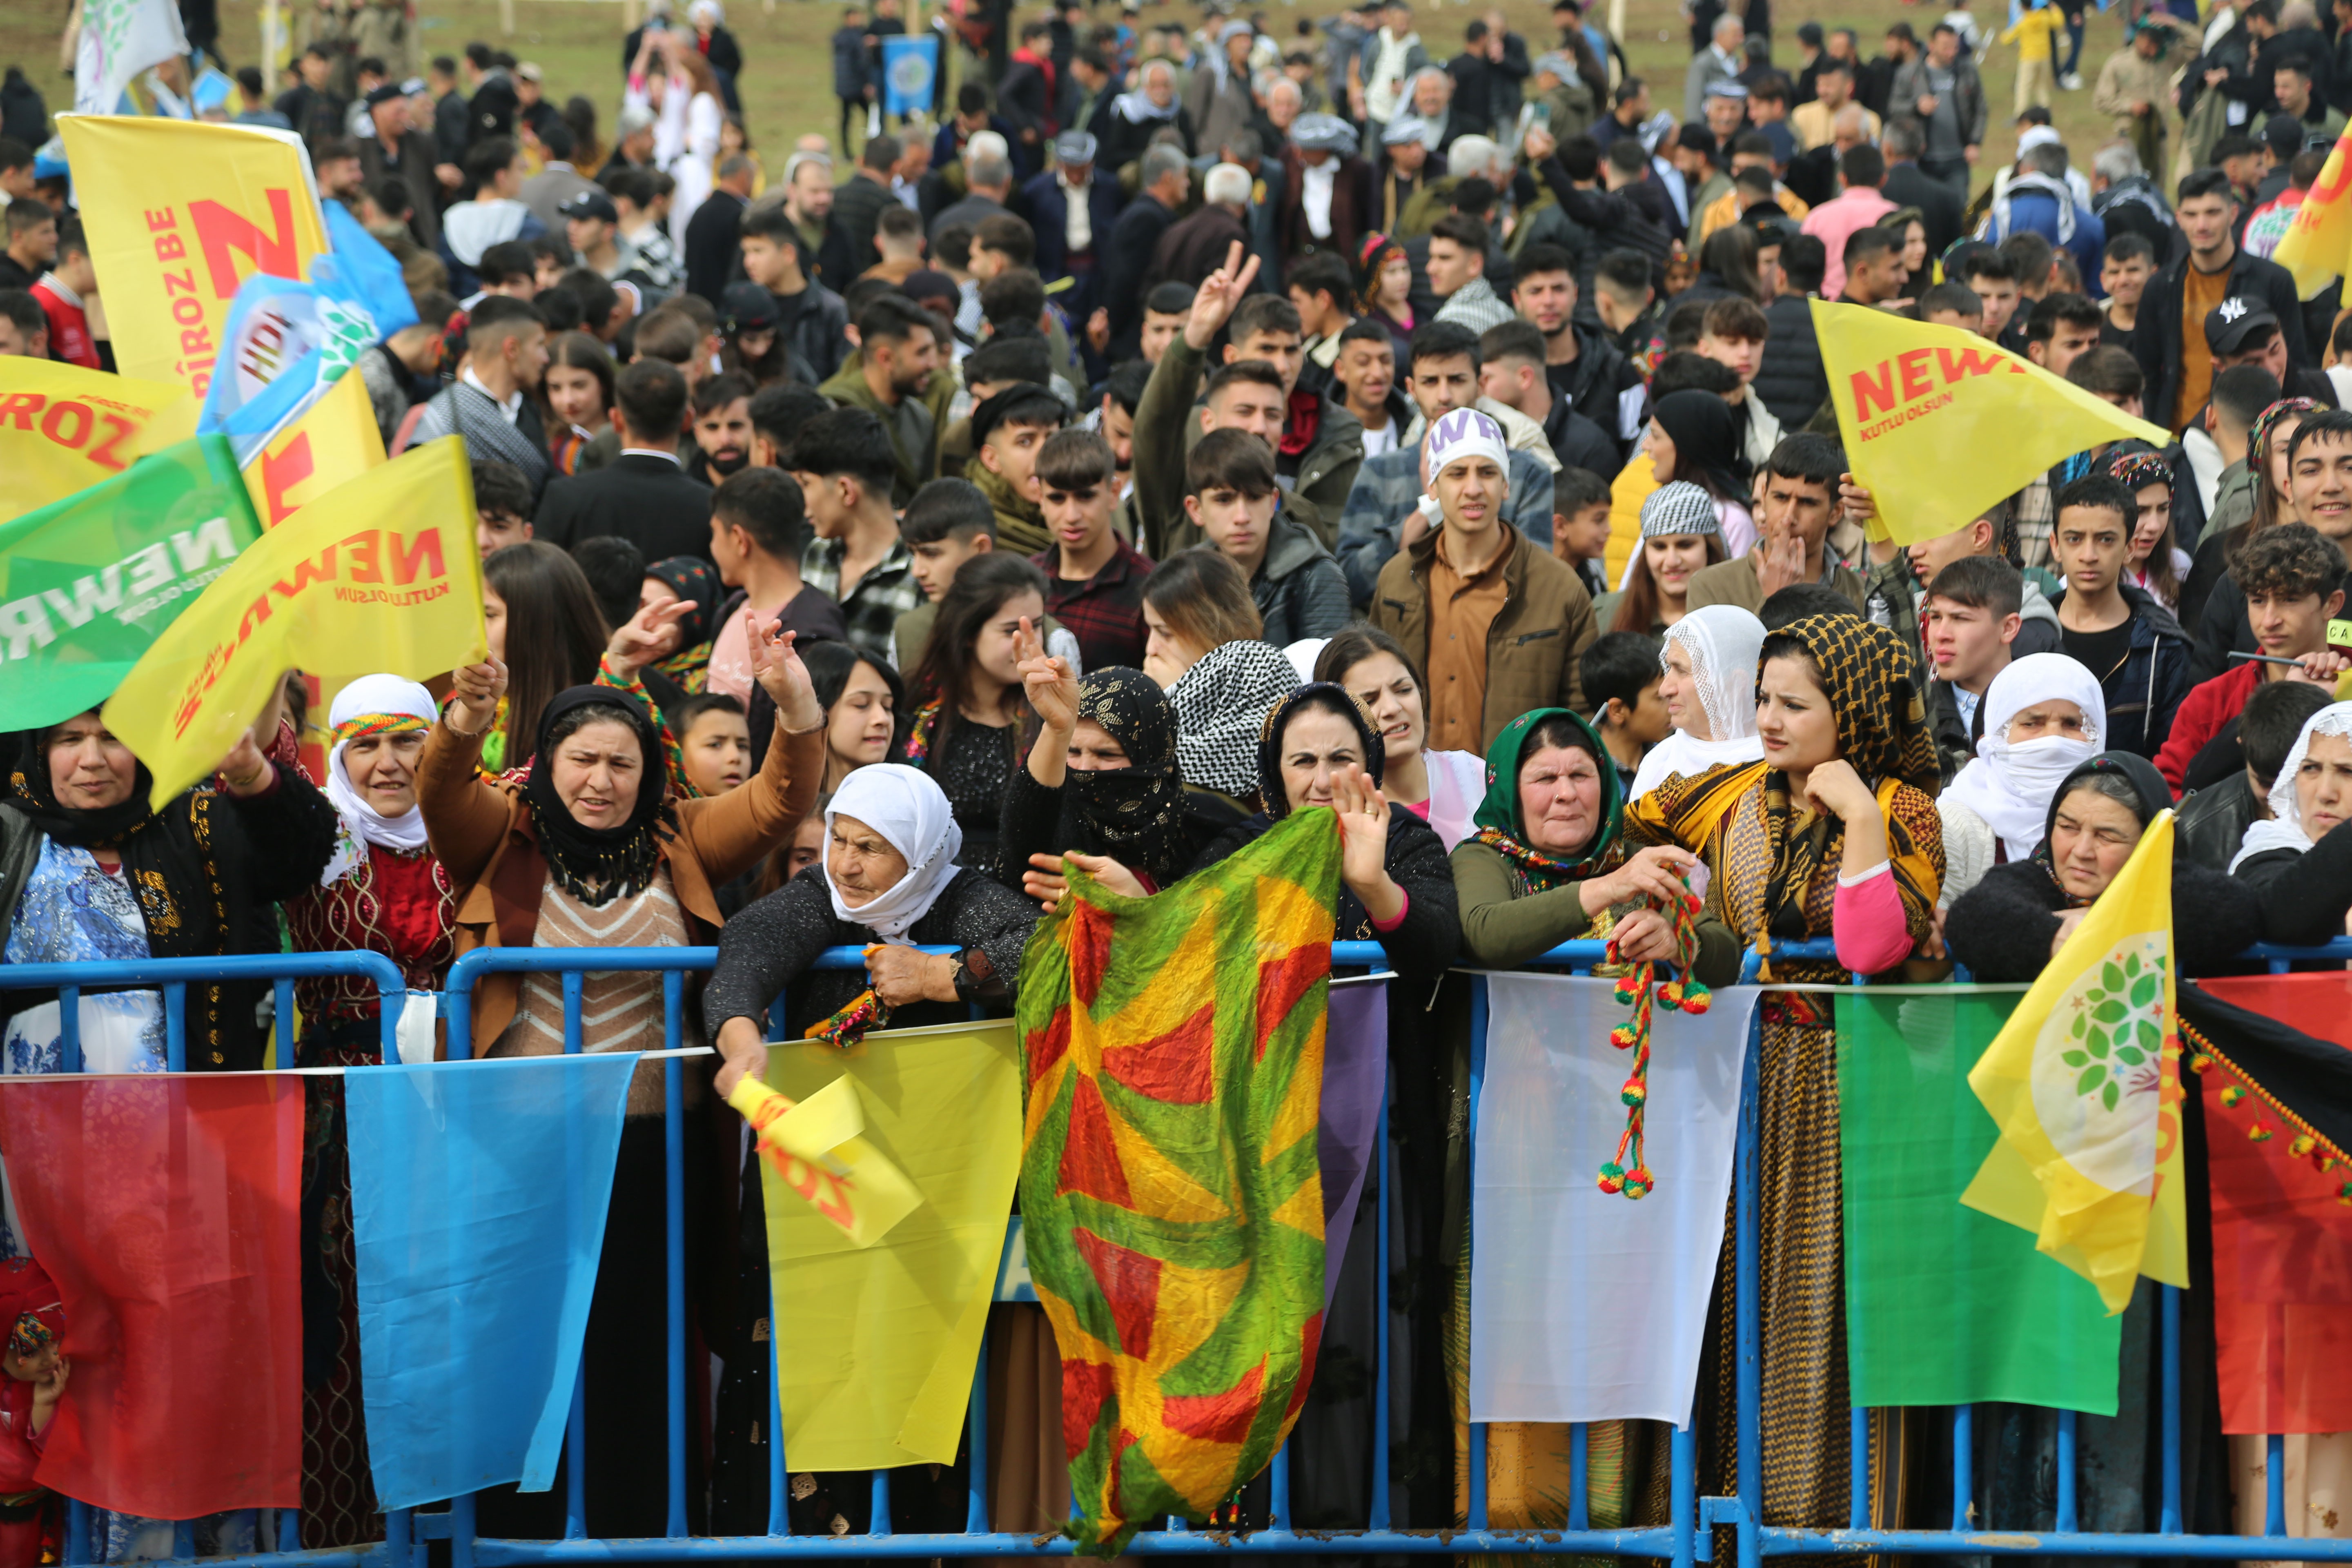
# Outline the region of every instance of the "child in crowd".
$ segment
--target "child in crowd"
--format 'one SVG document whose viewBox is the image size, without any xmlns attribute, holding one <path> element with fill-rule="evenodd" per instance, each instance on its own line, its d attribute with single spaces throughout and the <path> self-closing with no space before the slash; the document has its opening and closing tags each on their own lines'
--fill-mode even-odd
<svg viewBox="0 0 2352 1568">
<path fill-rule="evenodd" d="M 533 532 L 531 495 L 528 480 L 515 466 L 497 459 L 478 459 L 470 464 L 477 510 L 477 536 L 478 553 L 484 559 L 504 547 L 530 541 Z"/>
<path fill-rule="evenodd" d="M 1596 600 L 1609 589 L 1601 562 L 1610 538 L 1611 484 L 1591 470 L 1569 466 L 1554 476 L 1553 554 L 1575 569 L 1589 595 Z"/>
<path fill-rule="evenodd" d="M 58 1290 L 39 1264 L 23 1258 L 0 1267 L 0 1321 L 10 1325 L 5 1352 L 0 1356 L 0 1568 L 36 1568 L 42 1561 L 47 1490 L 35 1481 L 49 1427 L 71 1370 L 58 1344 L 63 1322 Z"/>
<path fill-rule="evenodd" d="M 1981 332 L 1984 325 L 1984 306 L 1979 296 L 1964 284 L 1948 282 L 1931 287 L 1920 296 L 1916 307 L 1921 321 L 1935 324 L 1956 327 L 1973 332 Z"/>
<path fill-rule="evenodd" d="M 744 703 L 730 694 L 705 691 L 680 703 L 672 716 L 680 742 L 682 769 L 688 780 L 702 796 L 712 796 L 734 789 L 747 778 L 751 763 L 751 738 Z"/>
<path fill-rule="evenodd" d="M 1592 709 L 1596 726 L 1617 769 L 1624 795 L 1629 795 L 1643 753 L 1671 732 L 1672 723 L 1660 692 L 1662 640 L 1642 632 L 1611 632 L 1596 638 L 1580 658 L 1580 670 L 1585 696 Z"/>
<path fill-rule="evenodd" d="M 928 644 L 938 605 L 965 562 L 997 549 L 995 513 L 980 489 L 966 479 L 940 478 L 919 489 L 901 519 L 900 534 L 913 558 L 912 574 L 927 601 L 899 616 L 893 630 L 895 664 L 900 671 L 916 668 Z M 1077 668 L 1078 648 L 1075 637 L 1048 616 L 1041 627 L 1051 655 L 1069 659 Z"/>
</svg>

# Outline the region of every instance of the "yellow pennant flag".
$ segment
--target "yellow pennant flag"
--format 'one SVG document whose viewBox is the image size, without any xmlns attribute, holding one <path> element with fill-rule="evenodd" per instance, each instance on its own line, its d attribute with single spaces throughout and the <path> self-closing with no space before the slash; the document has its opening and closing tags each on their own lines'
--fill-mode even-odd
<svg viewBox="0 0 2352 1568">
<path fill-rule="evenodd" d="M 308 407 L 272 434 L 254 458 L 242 471 L 257 514 L 265 528 L 275 528 L 310 500 L 327 494 L 386 461 L 384 449 L 362 376 L 347 371 Z"/>
<path fill-rule="evenodd" d="M 2056 463 L 2100 444 L 2133 437 L 2165 446 L 2170 435 L 1969 331 L 1906 320 L 1875 309 L 1814 300 L 1812 317 L 1849 469 L 1874 496 L 1887 533 L 1901 544 L 1943 536 L 1966 526 Z"/>
<path fill-rule="evenodd" d="M 2346 132 L 2331 150 L 2319 176 L 2304 198 L 2285 235 L 2280 240 L 2272 258 L 2293 275 L 2300 297 L 2307 300 L 2320 293 L 2331 280 L 2352 270 L 2352 131 Z"/>
<path fill-rule="evenodd" d="M 0 522 L 25 514 L 123 473 L 139 456 L 192 438 L 200 405 L 184 385 L 142 380 L 46 360 L 0 356 Z"/>
<path fill-rule="evenodd" d="M 2091 1281 L 2112 1316 L 2126 1310 L 2139 1275 L 2183 1288 L 2189 1284 L 2171 904 L 2174 817 L 2166 810 L 2147 827 L 2126 864 L 2030 989 L 1969 1075 L 1969 1084 L 2000 1130 L 2000 1138 L 1961 1198 L 1966 1205 L 2036 1233 L 2038 1248 Z"/>
<path fill-rule="evenodd" d="M 1022 1080 L 1013 1023 L 1003 1020 L 936 1028 L 875 1032 L 850 1051 L 803 1042 L 770 1047 L 769 1085 L 806 1107 L 843 1082 L 856 1097 L 866 1142 L 919 1194 L 920 1203 L 877 1241 L 864 1247 L 766 1163 L 762 1167 L 777 1342 L 792 1351 L 779 1357 L 783 1436 L 794 1470 L 856 1469 L 954 1461 L 1005 1236 L 1022 1150 Z"/>
<path fill-rule="evenodd" d="M 152 645 L 104 708 L 104 721 L 150 767 L 157 806 L 205 776 L 267 707 L 284 671 L 296 666 L 334 678 L 383 671 L 420 680 L 483 658 L 487 652 L 470 473 L 462 440 L 450 437 L 428 443 L 320 498 L 243 552 Z"/>
<path fill-rule="evenodd" d="M 727 1100 L 756 1130 L 758 1145 L 782 1181 L 859 1247 L 872 1246 L 923 1201 L 908 1179 L 862 1135 L 866 1122 L 853 1079 L 844 1076 L 798 1103 L 746 1077 Z"/>
<path fill-rule="evenodd" d="M 84 205 L 83 219 L 121 368 L 127 374 L 186 385 L 201 399 L 209 385 L 230 305 L 242 281 L 257 273 L 305 280 L 312 258 L 331 249 L 307 155 L 292 133 L 164 118 L 69 115 L 58 121 L 78 189 L 105 195 Z"/>
</svg>

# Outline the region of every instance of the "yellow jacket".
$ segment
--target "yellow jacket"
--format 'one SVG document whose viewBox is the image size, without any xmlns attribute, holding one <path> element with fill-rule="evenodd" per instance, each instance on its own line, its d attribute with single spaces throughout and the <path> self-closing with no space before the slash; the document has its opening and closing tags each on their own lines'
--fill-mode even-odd
<svg viewBox="0 0 2352 1568">
<path fill-rule="evenodd" d="M 2026 13 L 1999 37 L 2001 43 L 2018 43 L 2021 61 L 2051 61 L 2053 57 L 2053 39 L 2065 24 L 2056 5 L 2052 4 Z"/>
<path fill-rule="evenodd" d="M 1736 187 L 1701 209 L 1696 241 L 1701 245 L 1717 231 L 1737 223 L 1742 216 L 1739 192 Z M 1810 210 L 1808 204 L 1776 181 L 1773 196 L 1781 209 L 1792 221 L 1801 221 Z"/>
</svg>

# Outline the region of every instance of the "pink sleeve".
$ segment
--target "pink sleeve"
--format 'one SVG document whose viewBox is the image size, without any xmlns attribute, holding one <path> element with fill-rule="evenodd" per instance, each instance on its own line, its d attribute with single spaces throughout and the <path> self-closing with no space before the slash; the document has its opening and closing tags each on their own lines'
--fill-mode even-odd
<svg viewBox="0 0 2352 1568">
<path fill-rule="evenodd" d="M 1410 910 L 1410 892 L 1401 888 L 1400 892 L 1402 902 L 1393 918 L 1385 921 L 1374 919 L 1370 921 L 1376 930 L 1383 933 L 1393 931 L 1404 921 Z"/>
<path fill-rule="evenodd" d="M 1841 878 L 1832 900 L 1832 929 L 1838 963 L 1858 973 L 1874 974 L 1891 969 L 1912 953 L 1914 943 L 1907 928 L 1907 921 L 1890 863 L 1884 863 L 1858 882 L 1850 884 Z"/>
</svg>

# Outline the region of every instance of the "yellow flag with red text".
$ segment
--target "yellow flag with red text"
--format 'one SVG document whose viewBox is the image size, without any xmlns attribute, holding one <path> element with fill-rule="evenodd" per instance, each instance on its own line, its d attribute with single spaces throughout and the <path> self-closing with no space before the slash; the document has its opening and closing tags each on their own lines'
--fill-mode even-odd
<svg viewBox="0 0 2352 1568">
<path fill-rule="evenodd" d="M 2182 1288 L 2189 1285 L 2172 921 L 2173 814 L 2166 810 L 2147 826 L 2129 859 L 2027 992 L 1969 1075 L 1969 1085 L 2000 1130 L 2000 1138 L 1961 1197 L 1966 1205 L 2037 1234 L 2037 1247 L 2093 1283 L 2111 1316 L 2127 1307 L 2138 1276 Z"/>
<path fill-rule="evenodd" d="M 200 399 L 208 389 L 231 303 L 244 279 L 260 272 L 295 280 L 307 279 L 311 259 L 331 249 L 307 154 L 291 132 L 161 118 L 69 115 L 58 121 L 78 190 L 104 196 L 85 202 L 81 215 L 121 368 L 126 374 L 188 386 Z"/>
<path fill-rule="evenodd" d="M 1948 534 L 1969 524 L 2063 458 L 2126 437 L 2168 445 L 2169 433 L 1967 330 L 1909 321 L 1873 308 L 1814 300 L 1811 313 L 1849 471 L 1874 496 L 1879 519 L 1895 542 L 1907 543 Z"/>
<path fill-rule="evenodd" d="M 205 776 L 268 706 L 285 670 L 297 667 L 333 679 L 382 671 L 422 681 L 487 655 L 470 470 L 462 440 L 451 436 L 425 444 L 311 501 L 243 552 L 147 650 L 104 708 L 104 721 L 149 766 L 158 805 Z"/>
<path fill-rule="evenodd" d="M 306 503 L 384 463 L 385 452 L 362 376 L 348 370 L 305 410 L 276 431 L 242 471 L 257 514 L 265 528 L 275 528 Z"/>
<path fill-rule="evenodd" d="M 2293 274 L 2300 298 L 2314 298 L 2336 278 L 2352 271 L 2352 131 L 2339 137 L 2316 180 L 2305 195 L 2289 227 L 2273 252 L 2273 259 Z"/>
<path fill-rule="evenodd" d="M 56 362 L 16 356 L 0 356 L 0 522 L 32 511 L 122 474 L 138 457 L 188 439 L 194 435 L 199 403 L 183 385 L 142 380 Z"/>
</svg>

